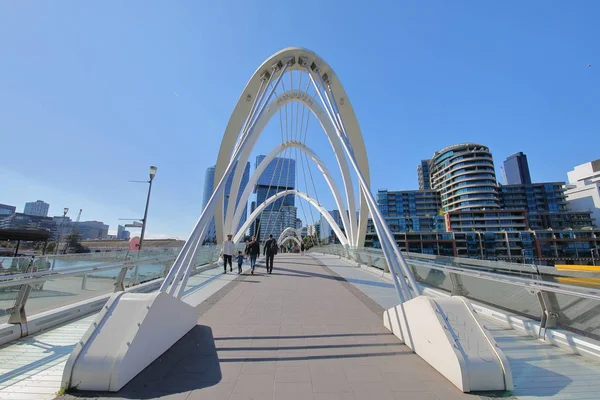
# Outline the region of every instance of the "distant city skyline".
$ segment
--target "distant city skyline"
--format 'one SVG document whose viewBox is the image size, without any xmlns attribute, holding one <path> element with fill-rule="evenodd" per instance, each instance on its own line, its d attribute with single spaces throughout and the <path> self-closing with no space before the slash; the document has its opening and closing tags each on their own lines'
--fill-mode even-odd
<svg viewBox="0 0 600 400">
<path fill-rule="evenodd" d="M 74 218 L 81 207 L 84 219 L 105 221 L 115 235 L 120 218 L 143 218 L 147 185 L 127 182 L 146 179 L 148 165 L 159 166 L 150 203 L 146 237 L 187 237 L 201 213 L 204 172 L 215 160 L 233 108 L 250 76 L 265 58 L 287 46 L 303 46 L 316 52 L 330 64 L 344 85 L 362 131 L 369 161 L 372 191 L 384 188 L 399 190 L 418 188 L 415 167 L 442 147 L 461 142 L 483 143 L 493 153 L 497 178 L 502 161 L 519 150 L 527 154 L 532 181 L 566 181 L 568 170 L 598 158 L 600 115 L 600 90 L 600 54 L 597 50 L 599 2 L 585 1 L 548 6 L 547 2 L 533 0 L 516 6 L 510 2 L 473 2 L 466 4 L 434 0 L 434 5 L 423 2 L 390 2 L 368 6 L 339 1 L 323 2 L 309 0 L 300 7 L 284 2 L 270 4 L 269 25 L 254 23 L 265 15 L 252 2 L 238 2 L 234 7 L 220 3 L 157 3 L 141 11 L 137 2 L 101 3 L 56 2 L 38 9 L 23 1 L 2 4 L 0 35 L 6 38 L 0 77 L 0 130 L 15 151 L 4 151 L 0 160 L 1 202 L 19 207 L 38 198 L 50 204 L 48 215 L 61 215 L 64 206 Z M 320 138 L 314 150 L 327 166 L 336 162 L 320 125 L 311 119 L 307 138 Z M 271 151 L 279 135 L 263 135 L 252 157 Z M 302 29 L 289 29 L 289 15 L 303 22 Z M 314 180 L 317 192 L 329 192 L 320 176 Z M 320 199 L 326 209 L 337 208 L 331 196 Z M 274 119 L 264 128 L 272 132 L 280 123 Z M 371 73 L 376 67 L 391 73 Z M 378 66 L 365 60 L 378 60 Z"/>
</svg>

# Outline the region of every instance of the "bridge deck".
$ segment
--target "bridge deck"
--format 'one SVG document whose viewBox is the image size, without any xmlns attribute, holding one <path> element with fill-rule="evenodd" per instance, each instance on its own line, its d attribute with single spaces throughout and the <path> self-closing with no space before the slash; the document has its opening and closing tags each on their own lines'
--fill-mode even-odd
<svg viewBox="0 0 600 400">
<path fill-rule="evenodd" d="M 276 256 L 276 267 L 270 276 L 262 266 L 255 275 L 245 274 L 198 306 L 199 325 L 138 376 L 118 394 L 124 398 L 161 398 L 166 395 L 170 399 L 379 399 L 461 399 L 474 397 L 462 393 L 394 337 L 382 325 L 382 308 L 350 284 L 309 256 L 283 255 Z"/>
</svg>

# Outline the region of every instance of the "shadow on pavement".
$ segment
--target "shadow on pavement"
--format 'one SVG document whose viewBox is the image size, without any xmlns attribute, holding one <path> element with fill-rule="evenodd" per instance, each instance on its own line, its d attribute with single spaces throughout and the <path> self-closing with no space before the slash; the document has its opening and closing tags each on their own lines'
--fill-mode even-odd
<svg viewBox="0 0 600 400">
<path fill-rule="evenodd" d="M 79 392 L 74 391 L 71 394 L 79 398 L 110 398 L 133 399 L 153 399 L 180 393 L 187 393 L 194 390 L 212 386 L 221 381 L 222 377 L 220 365 L 211 328 L 207 326 L 197 325 L 174 345 L 139 374 L 117 393 Z"/>
</svg>

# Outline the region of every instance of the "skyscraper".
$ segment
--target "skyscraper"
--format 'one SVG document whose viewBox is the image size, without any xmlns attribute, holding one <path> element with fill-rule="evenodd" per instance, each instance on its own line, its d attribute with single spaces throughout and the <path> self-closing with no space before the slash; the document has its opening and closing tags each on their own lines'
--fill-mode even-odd
<svg viewBox="0 0 600 400">
<path fill-rule="evenodd" d="M 295 179 L 296 175 L 295 160 L 290 158 L 275 157 L 267 166 L 259 178 L 255 187 L 256 199 L 257 206 L 263 203 L 269 198 L 282 191 L 295 188 Z M 296 215 L 295 199 L 295 195 L 286 195 L 270 204 L 263 211 L 254 225 L 255 229 L 251 234 L 257 236 L 259 240 L 264 241 L 271 233 L 275 237 L 279 236 L 285 227 L 294 227 Z M 266 155 L 259 155 L 256 159 L 256 168 L 265 159 Z"/>
<path fill-rule="evenodd" d="M 214 190 L 215 180 L 215 166 L 212 166 L 206 169 L 205 177 L 203 199 L 203 209 L 205 208 Z M 242 195 L 249 180 L 250 167 L 250 163 L 247 161 L 242 177 L 241 182 L 236 201 L 236 207 L 238 206 Z M 224 218 L 226 215 L 230 192 L 234 174 L 231 174 L 226 183 L 224 194 L 224 204 L 223 208 Z M 214 218 L 210 222 L 204 241 L 206 243 L 212 243 L 216 241 L 216 231 Z M 234 228 L 236 231 L 244 224 L 247 218 L 247 205 L 243 209 L 239 227 Z"/>
<path fill-rule="evenodd" d="M 37 202 L 29 202 L 25 203 L 24 212 L 27 215 L 42 216 L 46 217 L 48 214 L 49 204 L 40 200 L 35 201 Z"/>
<path fill-rule="evenodd" d="M 569 183 L 567 186 L 566 195 L 569 205 L 572 210 L 581 211 L 587 211 L 591 212 L 597 226 L 600 226 L 600 159 L 577 166 L 571 171 L 567 173 Z"/>
<path fill-rule="evenodd" d="M 499 208 L 496 179 L 493 160 L 488 147 L 479 144 L 471 143 L 463 143 L 449 146 L 433 154 L 430 165 L 430 175 L 431 189 L 440 191 L 443 212 L 456 211 L 470 211 Z"/>
<path fill-rule="evenodd" d="M 431 160 L 421 160 L 421 162 L 417 168 L 419 186 L 419 190 L 427 190 L 431 189 L 430 181 L 429 164 Z"/>
<path fill-rule="evenodd" d="M 508 157 L 504 162 L 504 168 L 506 176 L 506 185 L 516 185 L 531 184 L 531 179 L 527 160 L 527 156 L 523 152 L 518 152 Z"/>
</svg>

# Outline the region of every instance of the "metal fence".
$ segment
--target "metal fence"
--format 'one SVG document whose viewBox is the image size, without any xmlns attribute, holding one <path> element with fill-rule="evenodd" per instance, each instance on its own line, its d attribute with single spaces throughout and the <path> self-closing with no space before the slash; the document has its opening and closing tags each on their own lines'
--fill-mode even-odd
<svg viewBox="0 0 600 400">
<path fill-rule="evenodd" d="M 600 278 L 600 272 L 562 271 L 552 267 L 539 266 L 532 264 L 518 264 L 453 257 L 444 257 L 410 253 L 403 253 L 418 282 L 427 287 L 438 289 L 453 295 L 461 295 L 479 303 L 485 304 L 539 321 L 541 327 L 539 335 L 544 336 L 546 328 L 561 327 L 600 340 L 600 291 L 595 286 Z M 369 266 L 389 272 L 382 250 L 371 248 L 347 248 L 337 245 L 330 245 L 310 250 L 316 252 L 335 255 Z M 565 279 L 569 282 L 577 282 L 578 285 L 560 283 Z"/>
<path fill-rule="evenodd" d="M 0 276 L 0 323 L 25 323 L 28 315 L 35 314 L 122 290 L 139 284 L 164 278 L 171 267 L 180 249 L 168 248 L 160 249 L 154 248 L 140 253 L 129 252 L 91 253 L 76 255 L 58 256 L 52 269 L 53 256 L 32 258 L 30 257 L 2 258 L 3 272 Z M 205 246 L 199 252 L 194 267 L 213 264 L 218 261 L 220 249 L 215 246 Z"/>
</svg>

